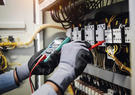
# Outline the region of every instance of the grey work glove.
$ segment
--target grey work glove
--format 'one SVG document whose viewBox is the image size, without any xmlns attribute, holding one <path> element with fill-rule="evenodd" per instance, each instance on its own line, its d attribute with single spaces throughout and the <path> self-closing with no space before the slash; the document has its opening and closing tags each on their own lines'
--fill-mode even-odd
<svg viewBox="0 0 135 95">
<path fill-rule="evenodd" d="M 47 62 L 41 61 L 36 67 L 33 71 L 32 74 L 39 75 L 47 75 L 51 73 L 52 71 L 53 73 L 53 71 L 58 64 L 60 59 L 60 53 L 56 51 L 52 54 L 51 55 Z M 32 69 L 40 58 L 41 57 L 41 53 L 45 50 L 43 49 L 41 50 L 32 56 L 29 61 L 28 64 L 24 64 L 21 66 L 16 68 L 16 72 L 18 77 L 18 79 L 20 82 L 25 79 L 29 77 L 29 74 Z"/>
<path fill-rule="evenodd" d="M 83 42 L 70 42 L 72 43 L 65 44 L 62 48 L 61 53 L 60 62 L 58 66 L 58 68 L 54 74 L 46 81 L 50 81 L 52 82 L 58 86 L 62 93 L 64 93 L 64 92 L 68 86 L 76 77 L 82 73 L 85 68 L 87 64 L 87 63 L 91 63 L 92 59 L 92 53 L 88 50 L 88 46 L 89 48 L 90 46 L 87 42 L 87 44 Z"/>
</svg>

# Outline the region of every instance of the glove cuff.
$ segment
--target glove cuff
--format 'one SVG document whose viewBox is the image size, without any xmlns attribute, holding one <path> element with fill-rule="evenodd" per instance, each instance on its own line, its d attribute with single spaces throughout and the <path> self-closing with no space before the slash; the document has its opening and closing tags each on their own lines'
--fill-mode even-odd
<svg viewBox="0 0 135 95">
<path fill-rule="evenodd" d="M 52 82 L 56 85 L 58 86 L 62 93 L 64 93 L 64 92 L 67 88 L 70 83 L 75 79 L 75 74 L 73 73 L 68 72 L 70 67 L 71 72 L 75 72 L 71 70 L 74 70 L 73 67 L 72 67 L 67 64 L 61 64 L 57 70 L 47 81 L 51 81 Z"/>
<path fill-rule="evenodd" d="M 29 74 L 29 71 L 28 64 L 24 64 L 21 66 L 19 66 L 15 68 L 16 72 L 19 82 L 21 82 L 27 78 L 28 78 Z"/>
</svg>

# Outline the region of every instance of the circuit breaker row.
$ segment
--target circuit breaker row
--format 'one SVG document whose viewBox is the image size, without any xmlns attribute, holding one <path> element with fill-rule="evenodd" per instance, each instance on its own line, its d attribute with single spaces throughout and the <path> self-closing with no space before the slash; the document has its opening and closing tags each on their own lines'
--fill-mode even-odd
<svg viewBox="0 0 135 95">
<path fill-rule="evenodd" d="M 87 95 L 114 95 L 115 91 L 111 89 L 107 89 L 107 93 L 105 93 L 102 91 L 96 88 L 97 87 L 90 86 L 82 81 L 80 80 L 76 80 L 75 82 L 75 86 L 79 91 L 80 89 L 80 93 L 78 94 L 82 93 L 80 94 Z"/>
<path fill-rule="evenodd" d="M 82 81 L 80 80 L 75 80 L 75 87 L 79 90 L 81 91 L 77 93 L 81 94 L 85 95 L 83 94 L 88 95 L 103 95 L 103 92 L 96 88 L 92 86 L 89 86 Z"/>
<path fill-rule="evenodd" d="M 70 36 L 72 40 L 77 41 L 83 40 L 87 41 L 92 45 L 96 43 L 98 41 L 104 41 L 105 39 L 105 43 L 121 43 L 119 44 L 124 43 L 130 43 L 129 32 L 130 34 L 129 27 L 125 27 L 121 25 L 122 26 L 116 29 L 107 29 L 106 26 L 107 28 L 106 24 L 97 24 L 99 25 L 94 26 L 96 25 L 90 25 L 86 26 L 83 28 L 74 27 L 72 30 L 71 28 L 67 30 L 68 34 L 68 36 Z"/>
<path fill-rule="evenodd" d="M 111 83 L 103 80 L 91 75 L 84 73 L 79 77 L 79 78 L 75 80 L 74 85 L 78 92 L 77 95 L 130 95 L 130 91 L 128 89 L 124 88 L 121 87 Z"/>
</svg>

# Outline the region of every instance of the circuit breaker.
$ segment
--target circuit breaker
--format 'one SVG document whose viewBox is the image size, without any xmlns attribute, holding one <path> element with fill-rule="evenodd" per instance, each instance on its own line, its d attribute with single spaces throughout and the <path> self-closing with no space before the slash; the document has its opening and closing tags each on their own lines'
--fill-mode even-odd
<svg viewBox="0 0 135 95">
<path fill-rule="evenodd" d="M 105 28 L 106 28 L 105 24 L 99 24 L 98 26 L 97 24 L 96 37 L 96 41 L 101 41 L 105 40 Z"/>
<path fill-rule="evenodd" d="M 113 43 L 113 33 L 111 29 L 107 29 L 109 30 L 105 30 L 105 39 L 106 43 Z"/>
<path fill-rule="evenodd" d="M 87 25 L 89 26 L 85 26 L 85 40 L 87 41 L 92 45 L 96 44 L 95 43 L 95 29 L 94 25 Z"/>
</svg>

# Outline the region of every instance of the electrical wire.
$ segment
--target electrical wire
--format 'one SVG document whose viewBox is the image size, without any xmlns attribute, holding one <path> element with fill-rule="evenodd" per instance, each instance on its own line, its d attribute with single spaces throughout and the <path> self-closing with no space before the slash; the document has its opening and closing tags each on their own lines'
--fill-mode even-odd
<svg viewBox="0 0 135 95">
<path fill-rule="evenodd" d="M 39 63 L 45 59 L 46 57 L 46 55 L 42 55 L 41 57 L 34 66 L 30 72 L 29 79 L 31 90 L 33 94 L 33 90 L 31 80 L 31 76 L 33 71 Z"/>
<path fill-rule="evenodd" d="M 112 16 L 109 21 L 107 26 L 110 27 L 111 27 L 111 22 L 113 21 L 116 16 Z"/>
<path fill-rule="evenodd" d="M 10 63 L 7 64 L 10 66 L 15 66 L 16 65 L 21 66 L 22 64 L 14 62 Z"/>
<path fill-rule="evenodd" d="M 2 59 L 1 68 L 2 66 L 1 70 L 4 71 L 8 66 L 6 57 L 3 55 L 2 51 L 0 51 L 0 55 Z M 3 66 L 4 66 L 4 67 L 3 68 Z"/>
<path fill-rule="evenodd" d="M 52 28 L 59 29 L 65 31 L 65 29 L 63 27 L 55 25 L 49 24 L 45 24 L 41 25 L 39 29 L 36 30 L 36 31 L 30 40 L 31 41 L 25 42 L 17 42 L 19 43 L 15 42 L 4 42 L 0 43 L 0 47 L 7 46 L 13 47 L 11 49 L 15 48 L 17 46 L 18 47 L 27 46 L 31 44 L 35 38 L 37 34 L 43 30 L 44 29 L 48 28 Z"/>
<path fill-rule="evenodd" d="M 114 49 L 113 51 L 111 46 L 109 46 L 107 47 L 105 51 L 106 51 L 108 55 L 112 57 L 115 62 L 120 68 L 121 71 L 123 69 L 129 72 L 130 73 L 131 73 L 131 69 L 128 67 L 127 67 L 120 62 L 115 55 L 116 51 L 117 53 L 118 47 L 116 44 L 114 47 Z"/>
<path fill-rule="evenodd" d="M 41 25 L 39 29 L 35 32 L 30 41 L 29 41 L 25 43 L 18 43 L 17 46 L 25 46 L 26 45 L 27 46 L 32 43 L 35 38 L 39 32 L 40 32 L 44 29 L 49 28 L 54 28 L 59 29 L 65 31 L 65 29 L 63 27 L 55 25 L 48 24 L 44 24 L 42 25 Z"/>
<path fill-rule="evenodd" d="M 73 88 L 72 84 L 70 84 L 67 89 L 67 91 L 68 91 L 70 95 L 75 95 L 75 92 Z"/>
</svg>

